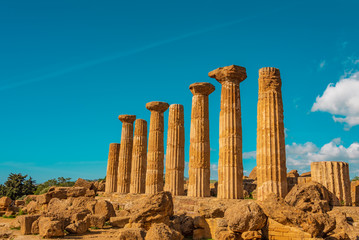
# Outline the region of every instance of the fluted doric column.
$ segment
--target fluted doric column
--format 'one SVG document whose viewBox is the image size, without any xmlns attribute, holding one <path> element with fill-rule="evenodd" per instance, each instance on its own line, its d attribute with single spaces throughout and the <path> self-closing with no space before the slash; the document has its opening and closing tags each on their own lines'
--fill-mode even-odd
<svg viewBox="0 0 359 240">
<path fill-rule="evenodd" d="M 154 194 L 158 192 L 163 191 L 163 186 L 164 178 L 163 180 L 164 162 L 163 164 L 164 158 L 164 117 L 163 113 L 168 109 L 169 105 L 164 102 L 150 102 L 146 104 L 146 108 L 151 111 L 150 124 L 149 136 L 148 143 L 147 164 L 146 183 L 146 188 L 145 192 L 148 194 Z"/>
<path fill-rule="evenodd" d="M 349 173 L 349 167 L 348 163 L 344 162 L 324 161 L 320 162 L 311 162 L 311 177 L 312 181 L 318 182 L 327 188 L 332 194 L 331 201 L 331 205 L 351 205 L 351 194 L 350 189 L 351 189 Z"/>
<path fill-rule="evenodd" d="M 216 88 L 210 83 L 203 82 L 201 83 L 197 83 L 191 84 L 189 88 L 193 95 L 192 100 L 191 128 L 190 135 L 189 172 L 188 196 L 197 197 L 206 197 L 210 196 L 210 150 L 209 127 L 209 110 L 208 97 Z"/>
<path fill-rule="evenodd" d="M 131 163 L 132 159 L 133 137 L 133 123 L 137 117 L 134 115 L 119 115 L 119 119 L 122 123 L 121 144 L 119 157 L 118 172 L 118 181 L 117 192 L 122 193 L 129 193 L 130 187 Z"/>
<path fill-rule="evenodd" d="M 111 143 L 109 149 L 108 162 L 107 166 L 106 181 L 105 188 L 105 192 L 108 193 L 116 192 L 117 190 L 117 184 L 118 164 L 119 159 L 120 145 L 122 144 L 116 143 Z"/>
<path fill-rule="evenodd" d="M 209 77 L 214 78 L 222 85 L 221 96 L 221 106 L 219 132 L 219 151 L 218 174 L 218 198 L 225 199 L 236 199 L 243 198 L 243 175 L 242 152 L 242 137 L 241 116 L 240 93 L 239 84 L 248 77 L 246 76 L 246 68 L 234 65 L 219 68 L 210 72 Z"/>
<path fill-rule="evenodd" d="M 146 174 L 147 156 L 147 122 L 142 119 L 137 119 L 135 122 L 135 129 L 133 141 L 132 159 L 131 174 L 131 178 L 130 193 L 145 193 Z"/>
<path fill-rule="evenodd" d="M 184 145 L 185 141 L 184 124 L 184 110 L 183 105 L 177 104 L 173 104 L 169 106 L 168 128 L 167 137 L 166 160 L 165 185 L 164 190 L 172 193 L 172 195 L 184 195 L 184 169 L 185 165 L 184 156 Z"/>
<path fill-rule="evenodd" d="M 259 86 L 258 97 L 257 120 L 257 200 L 264 200 L 268 194 L 273 193 L 279 197 L 284 198 L 288 192 L 287 183 L 286 154 L 285 151 L 285 140 L 283 118 L 283 107 L 281 89 L 281 81 L 279 69 L 271 67 L 266 67 L 259 70 Z"/>
</svg>

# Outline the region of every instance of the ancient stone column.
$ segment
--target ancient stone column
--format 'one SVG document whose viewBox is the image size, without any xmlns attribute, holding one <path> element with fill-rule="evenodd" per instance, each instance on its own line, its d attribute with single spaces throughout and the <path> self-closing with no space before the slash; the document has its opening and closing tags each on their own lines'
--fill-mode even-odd
<svg viewBox="0 0 359 240">
<path fill-rule="evenodd" d="M 351 194 L 350 189 L 351 187 L 349 173 L 349 167 L 348 163 L 343 162 L 325 161 L 320 162 L 311 162 L 311 177 L 312 181 L 318 182 L 327 188 L 332 194 L 332 198 L 331 205 L 351 205 Z"/>
<path fill-rule="evenodd" d="M 352 205 L 355 206 L 359 206 L 359 181 L 357 180 L 353 180 L 355 181 L 351 181 L 351 191 Z"/>
<path fill-rule="evenodd" d="M 184 110 L 183 105 L 177 104 L 173 104 L 169 106 L 168 128 L 167 137 L 166 160 L 165 183 L 164 190 L 172 193 L 172 195 L 184 195 L 184 169 L 185 165 L 184 154 L 184 145 L 185 141 L 184 128 Z"/>
<path fill-rule="evenodd" d="M 119 157 L 118 172 L 118 181 L 117 192 L 122 193 L 129 193 L 130 188 L 130 184 L 131 178 L 130 179 L 131 171 L 132 154 L 133 142 L 133 123 L 137 117 L 134 115 L 119 115 L 119 119 L 122 123 L 121 145 Z"/>
<path fill-rule="evenodd" d="M 189 169 L 188 196 L 197 197 L 206 197 L 210 196 L 210 150 L 209 127 L 209 110 L 208 97 L 216 88 L 210 83 L 203 82 L 201 83 L 197 83 L 191 84 L 189 88 L 193 95 L 192 100 L 191 128 L 190 135 Z"/>
<path fill-rule="evenodd" d="M 164 117 L 163 113 L 168 109 L 169 105 L 164 102 L 158 102 L 150 102 L 146 104 L 146 108 L 151 111 L 150 124 L 149 136 L 148 143 L 147 164 L 146 183 L 146 188 L 145 192 L 148 194 L 154 194 L 158 192 L 163 191 L 163 183 L 164 181 L 163 177 L 164 165 L 164 144 L 163 140 L 164 128 Z"/>
<path fill-rule="evenodd" d="M 239 84 L 248 77 L 246 76 L 246 68 L 234 65 L 223 67 L 224 68 L 219 68 L 209 73 L 209 77 L 214 78 L 222 85 L 221 96 L 221 106 L 219 132 L 219 150 L 218 173 L 218 198 L 227 199 L 236 199 L 243 198 L 243 175 L 242 152 L 242 135 L 241 116 L 240 93 Z"/>
<path fill-rule="evenodd" d="M 137 119 L 135 122 L 135 129 L 133 141 L 132 159 L 131 174 L 131 178 L 130 193 L 145 193 L 146 177 L 147 153 L 147 122 L 142 119 Z"/>
<path fill-rule="evenodd" d="M 105 192 L 108 193 L 116 192 L 117 190 L 117 183 L 118 165 L 120 146 L 122 144 L 116 143 L 111 143 L 109 149 L 108 162 L 107 166 L 106 181 L 105 188 Z"/>
<path fill-rule="evenodd" d="M 281 81 L 279 69 L 271 67 L 266 67 L 259 70 L 259 87 L 258 96 L 257 119 L 257 200 L 264 200 L 268 194 L 273 193 L 277 196 L 284 198 L 288 192 L 287 183 L 286 156 L 285 149 L 285 140 L 283 118 L 283 107 L 281 89 Z"/>
</svg>

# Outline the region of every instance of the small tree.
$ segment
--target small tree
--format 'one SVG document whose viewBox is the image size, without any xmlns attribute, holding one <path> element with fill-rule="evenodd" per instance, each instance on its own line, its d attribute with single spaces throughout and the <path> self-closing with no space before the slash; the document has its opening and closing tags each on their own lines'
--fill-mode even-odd
<svg viewBox="0 0 359 240">
<path fill-rule="evenodd" d="M 16 174 L 10 173 L 10 174 L 7 180 L 4 184 L 0 186 L 0 195 L 9 197 L 12 199 L 16 199 L 20 198 L 25 195 L 33 194 L 36 188 L 35 183 L 35 182 L 30 176 L 27 180 L 27 175 L 23 175 L 20 173 Z"/>
<path fill-rule="evenodd" d="M 357 176 L 353 178 L 352 181 L 358 181 L 359 180 L 359 176 Z"/>
</svg>

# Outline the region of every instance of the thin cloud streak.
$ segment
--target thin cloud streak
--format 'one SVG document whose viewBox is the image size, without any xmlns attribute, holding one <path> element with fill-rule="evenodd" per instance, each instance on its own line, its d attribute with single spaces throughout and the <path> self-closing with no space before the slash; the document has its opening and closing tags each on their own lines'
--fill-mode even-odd
<svg viewBox="0 0 359 240">
<path fill-rule="evenodd" d="M 74 71 L 88 68 L 103 63 L 129 56 L 139 53 L 167 44 L 202 34 L 219 29 L 237 24 L 246 21 L 251 20 L 273 14 L 290 7 L 283 7 L 285 8 L 280 8 L 266 14 L 256 15 L 224 23 L 215 25 L 195 31 L 191 32 L 171 38 L 156 42 L 131 50 L 102 58 L 89 61 L 70 67 L 50 73 L 37 77 L 5 85 L 0 86 L 0 91 L 2 91 L 19 87 L 28 84 L 46 80 L 60 76 Z"/>
</svg>

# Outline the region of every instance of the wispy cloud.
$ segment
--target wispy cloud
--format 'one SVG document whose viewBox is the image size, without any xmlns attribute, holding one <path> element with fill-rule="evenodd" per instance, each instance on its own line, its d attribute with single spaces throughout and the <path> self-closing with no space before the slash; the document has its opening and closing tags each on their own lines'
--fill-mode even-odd
<svg viewBox="0 0 359 240">
<path fill-rule="evenodd" d="M 204 28 L 200 29 L 180 35 L 145 45 L 128 51 L 116 53 L 116 54 L 93 60 L 85 62 L 66 68 L 62 69 L 49 73 L 44 73 L 43 75 L 17 81 L 0 86 L 0 91 L 2 91 L 22 86 L 28 84 L 51 79 L 60 76 L 79 70 L 84 69 L 103 63 L 119 59 L 136 54 L 167 44 L 185 39 L 230 26 L 243 22 L 267 16 L 264 14 L 259 14 L 223 23 L 214 25 Z M 270 12 L 266 15 L 271 15 L 275 13 L 291 7 L 293 7 L 293 5 L 285 7 L 279 8 Z M 9 82 L 9 79 L 7 79 L 2 82 Z"/>
<path fill-rule="evenodd" d="M 321 70 L 325 68 L 327 64 L 326 61 L 327 60 L 322 60 L 321 62 L 320 60 L 319 67 L 318 69 Z"/>
</svg>

